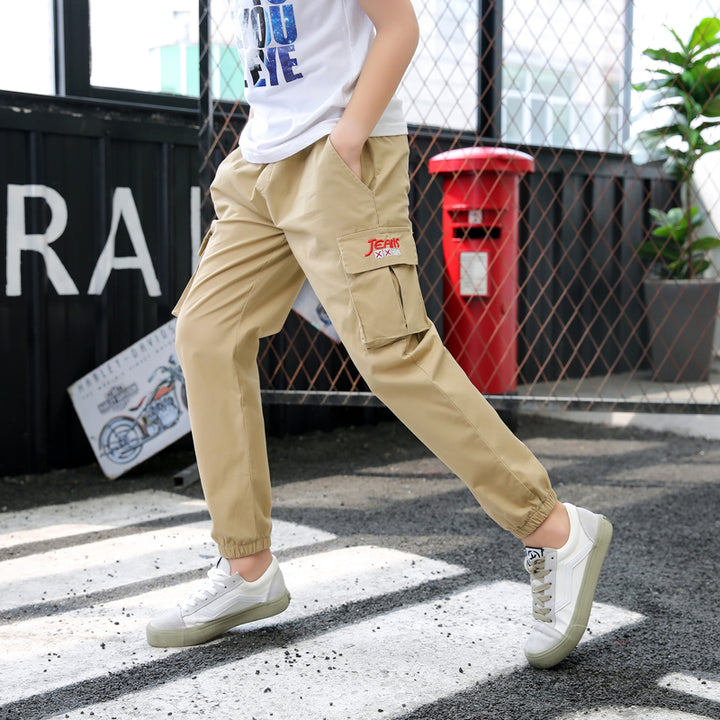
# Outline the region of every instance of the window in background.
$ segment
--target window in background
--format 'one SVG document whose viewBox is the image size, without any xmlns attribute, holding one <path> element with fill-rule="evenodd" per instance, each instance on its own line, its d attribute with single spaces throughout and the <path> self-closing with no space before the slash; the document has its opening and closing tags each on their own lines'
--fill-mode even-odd
<svg viewBox="0 0 720 720">
<path fill-rule="evenodd" d="M 240 56 L 237 46 L 235 33 L 236 27 L 230 12 L 227 0 L 211 0 L 211 16 L 212 70 L 212 98 L 232 101 L 244 99 L 244 74 Z"/>
<path fill-rule="evenodd" d="M 502 138 L 504 142 L 618 152 L 621 148 L 624 118 L 622 92 L 625 76 L 625 12 L 627 0 L 608 0 L 604 3 L 590 3 L 585 0 L 527 0 L 519 3 L 506 3 L 503 21 Z M 462 130 L 478 131 L 478 81 L 483 82 L 479 47 L 480 3 L 466 0 L 413 0 L 420 26 L 421 42 L 400 88 L 400 92 L 409 122 Z"/>
<path fill-rule="evenodd" d="M 408 122 L 445 127 L 457 130 L 475 130 L 477 125 L 478 39 L 478 17 L 475 3 L 467 0 L 412 0 L 420 27 L 421 41 L 398 93 L 402 100 Z"/>
<path fill-rule="evenodd" d="M 102 0 L 90 0 L 91 86 L 151 92 L 164 92 L 181 95 L 197 94 L 197 38 L 198 34 L 197 3 L 192 0 L 126 0 L 120 5 Z"/>
<path fill-rule="evenodd" d="M 54 63 L 53 0 L 22 0 L 22 2 L 4 2 L 0 4 L 0 90 L 6 90 L 42 94 L 55 94 Z"/>
<path fill-rule="evenodd" d="M 503 66 L 503 85 L 505 89 L 503 97 L 503 138 L 505 142 L 563 147 L 572 146 L 572 128 L 576 123 L 577 110 L 571 103 L 576 78 L 573 73 L 554 69 L 547 65 L 538 67 L 506 61 Z"/>
<path fill-rule="evenodd" d="M 125 0 L 121 7 L 103 0 L 90 0 L 91 54 L 91 86 L 195 97 L 199 95 L 198 0 Z M 211 33 L 213 42 L 211 66 L 213 70 L 212 86 L 214 98 L 234 100 L 243 97 L 243 80 L 232 33 L 227 38 L 225 29 L 229 19 L 227 3 L 213 1 L 211 11 Z"/>
<path fill-rule="evenodd" d="M 511 143 L 617 152 L 622 150 L 622 127 L 625 122 L 622 91 L 625 75 L 625 0 L 612 0 L 595 4 L 579 0 L 535 2 L 505 4 L 503 47 L 503 140 Z"/>
</svg>

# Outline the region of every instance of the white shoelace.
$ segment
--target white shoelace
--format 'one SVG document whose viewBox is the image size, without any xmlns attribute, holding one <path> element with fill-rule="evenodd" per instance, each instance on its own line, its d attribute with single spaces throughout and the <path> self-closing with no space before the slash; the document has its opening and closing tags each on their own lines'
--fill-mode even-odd
<svg viewBox="0 0 720 720">
<path fill-rule="evenodd" d="M 553 622 L 549 615 L 552 608 L 544 606 L 552 597 L 545 592 L 551 588 L 551 582 L 545 582 L 545 578 L 551 571 L 545 568 L 545 557 L 538 557 L 530 561 L 525 561 L 525 569 L 530 575 L 533 606 L 533 615 L 536 620 L 547 623 Z"/>
<path fill-rule="evenodd" d="M 179 604 L 182 612 L 185 613 L 194 609 L 197 604 L 211 597 L 216 596 L 219 592 L 227 587 L 226 583 L 228 576 L 215 566 L 208 571 L 206 580 L 187 598 Z"/>
</svg>

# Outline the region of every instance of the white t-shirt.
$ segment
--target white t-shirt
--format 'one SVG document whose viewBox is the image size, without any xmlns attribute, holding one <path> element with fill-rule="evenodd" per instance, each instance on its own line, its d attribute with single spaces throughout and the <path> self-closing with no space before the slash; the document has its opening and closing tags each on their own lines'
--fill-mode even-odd
<svg viewBox="0 0 720 720">
<path fill-rule="evenodd" d="M 245 71 L 246 99 L 255 113 L 241 134 L 240 145 L 244 159 L 256 163 L 270 163 L 289 157 L 332 131 L 349 100 L 375 34 L 372 22 L 356 0 L 229 0 Z M 371 135 L 399 135 L 408 133 L 400 100 L 393 98 Z"/>
</svg>

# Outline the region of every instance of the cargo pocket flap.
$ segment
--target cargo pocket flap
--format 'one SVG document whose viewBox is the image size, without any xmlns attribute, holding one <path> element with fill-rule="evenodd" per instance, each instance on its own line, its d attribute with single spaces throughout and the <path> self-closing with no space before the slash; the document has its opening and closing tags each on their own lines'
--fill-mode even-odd
<svg viewBox="0 0 720 720">
<path fill-rule="evenodd" d="M 406 227 L 380 227 L 344 236 L 338 239 L 339 246 L 343 264 L 347 273 L 354 274 L 366 272 L 382 267 L 405 264 L 410 265 L 418 265 L 417 251 L 411 229 Z"/>
<path fill-rule="evenodd" d="M 367 348 L 381 347 L 401 338 L 426 331 L 430 325 L 425 309 L 417 273 L 418 256 L 410 227 L 384 227 L 372 229 L 338 238 L 339 247 L 353 305 L 358 320 L 361 339 Z"/>
</svg>

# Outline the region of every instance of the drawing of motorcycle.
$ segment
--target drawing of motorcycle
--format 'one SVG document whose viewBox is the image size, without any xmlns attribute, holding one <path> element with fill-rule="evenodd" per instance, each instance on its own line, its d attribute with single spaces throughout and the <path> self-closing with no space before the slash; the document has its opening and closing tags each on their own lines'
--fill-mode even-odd
<svg viewBox="0 0 720 720">
<path fill-rule="evenodd" d="M 161 378 L 151 394 L 142 398 L 138 404 L 128 410 L 139 413 L 137 417 L 117 416 L 108 421 L 101 431 L 98 442 L 102 453 L 118 464 L 126 464 L 135 459 L 142 450 L 143 445 L 176 424 L 182 416 L 182 406 L 187 407 L 187 400 L 184 377 L 181 369 L 175 358 L 171 355 L 168 365 L 156 367 L 147 382 L 151 382 L 160 373 Z"/>
</svg>

